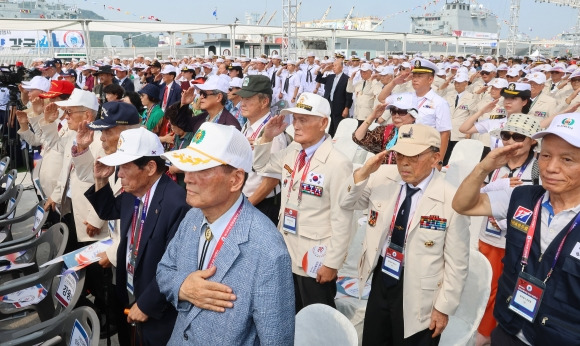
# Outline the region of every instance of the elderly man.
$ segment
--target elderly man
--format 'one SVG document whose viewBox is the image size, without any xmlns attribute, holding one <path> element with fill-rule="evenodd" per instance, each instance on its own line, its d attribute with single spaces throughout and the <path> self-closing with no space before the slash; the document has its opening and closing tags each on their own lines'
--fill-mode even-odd
<svg viewBox="0 0 580 346">
<path fill-rule="evenodd" d="M 319 95 L 304 92 L 299 98 L 296 107 L 282 110 L 281 115 L 272 118 L 266 125 L 259 141 L 254 143 L 254 168 L 260 174 L 269 173 L 282 175 L 282 197 L 279 227 L 291 255 L 297 311 L 310 304 L 321 303 L 334 307 L 337 272 L 344 262 L 352 234 L 351 224 L 352 212 L 344 209 L 339 204 L 340 195 L 343 190 L 341 186 L 352 172 L 352 163 L 341 153 L 333 147 L 332 138 L 325 133 L 331 111 L 328 101 Z M 292 113 L 295 132 L 294 142 L 282 151 L 272 154 L 273 140 L 285 130 L 284 115 Z M 303 266 L 303 258 L 315 248 L 326 253 L 318 268 L 312 260 L 312 266 Z"/>
<path fill-rule="evenodd" d="M 203 84 L 196 84 L 194 88 L 190 88 L 181 95 L 181 107 L 188 107 L 194 100 L 194 91 L 199 90 L 200 99 L 199 103 L 200 107 L 203 112 L 192 119 L 193 125 L 193 131 L 196 132 L 203 122 L 212 122 L 224 125 L 230 125 L 235 127 L 239 130 L 241 130 L 240 122 L 229 112 L 224 108 L 227 101 L 227 94 L 229 90 L 229 83 L 226 76 L 212 76 Z"/>
<path fill-rule="evenodd" d="M 363 345 L 437 345 L 441 334 L 448 322 L 448 316 L 455 314 L 468 272 L 469 242 L 469 219 L 456 213 L 451 207 L 455 190 L 436 169 L 441 158 L 439 133 L 431 127 L 419 124 L 402 125 L 399 130 L 396 145 L 391 149 L 397 154 L 397 166 L 381 164 L 388 152 L 384 151 L 369 160 L 343 183 L 346 194 L 341 200 L 341 206 L 350 209 L 368 209 L 368 222 L 359 269 L 360 284 L 362 288 L 373 272 L 373 279 L 365 316 L 363 336 Z"/>
<path fill-rule="evenodd" d="M 54 210 L 58 206 L 62 217 L 70 230 L 66 252 L 80 248 L 90 242 L 105 238 L 107 234 L 106 222 L 99 218 L 82 193 L 93 183 L 92 169 L 94 162 L 93 158 L 101 156 L 103 148 L 97 143 L 90 143 L 82 140 L 77 134 L 77 130 L 85 131 L 86 123 L 95 120 L 96 114 L 99 107 L 96 97 L 93 93 L 75 88 L 68 100 L 55 102 L 53 106 L 59 106 L 64 109 L 68 125 L 68 131 L 60 138 L 64 154 L 60 172 L 56 186 L 45 204 L 45 208 Z M 92 155 L 83 155 L 90 151 Z"/>
<path fill-rule="evenodd" d="M 59 79 L 60 75 L 57 71 L 57 69 L 56 64 L 54 60 L 48 60 L 39 68 L 42 72 L 42 76 L 45 77 L 50 80 L 54 81 Z"/>
<path fill-rule="evenodd" d="M 410 62 L 413 66 L 412 75 L 412 86 L 414 90 L 413 94 L 417 97 L 419 105 L 417 123 L 424 124 L 433 127 L 440 133 L 441 139 L 441 146 L 440 148 L 441 158 L 445 157 L 451 133 L 452 127 L 450 109 L 448 103 L 431 88 L 437 68 L 435 64 L 425 59 L 416 59 Z M 396 85 L 402 85 L 409 74 L 405 72 L 398 75 L 393 81 L 383 88 L 378 97 L 379 102 L 384 102 L 387 96 L 391 94 Z M 442 165 L 443 161 L 439 163 Z"/>
<path fill-rule="evenodd" d="M 480 185 L 490 172 L 505 165 L 514 153 L 523 146 L 520 142 L 491 151 L 463 182 L 456 193 L 452 208 L 465 215 L 483 215 L 508 220 L 505 254 L 503 261 L 504 269 L 499 280 L 494 315 L 498 323 L 491 336 L 492 345 L 576 345 L 580 339 L 580 314 L 578 282 L 578 268 L 580 236 L 580 179 L 580 143 L 579 136 L 580 112 L 557 115 L 546 130 L 537 133 L 531 137 L 542 140 L 538 163 L 542 186 L 524 186 L 480 194 Z"/>
<path fill-rule="evenodd" d="M 120 219 L 120 243 L 116 255 L 118 264 L 116 268 L 117 292 L 122 304 L 131 307 L 126 320 L 130 323 L 138 323 L 137 342 L 142 345 L 165 345 L 169 339 L 177 314 L 174 308 L 166 302 L 155 280 L 156 267 L 163 255 L 168 244 L 175 234 L 178 225 L 189 209 L 185 202 L 185 192 L 165 174 L 166 170 L 165 160 L 159 157 L 163 152 L 163 147 L 157 136 L 143 128 L 124 130 L 119 136 L 118 147 L 116 152 L 98 159 L 94 167 L 94 178 L 95 184 L 85 191 L 85 195 L 101 218 L 108 220 Z M 115 173 L 115 166 L 118 166 L 118 176 L 124 191 L 115 197 L 109 181 Z"/>
<path fill-rule="evenodd" d="M 531 92 L 531 106 L 528 114 L 535 116 L 538 120 L 542 122 L 542 127 L 547 127 L 550 123 L 543 121 L 549 118 L 553 118 L 557 113 L 560 107 L 557 100 L 548 92 L 544 91 L 546 80 L 545 74 L 541 72 L 535 72 L 525 76 L 524 81 L 530 84 Z"/>
<path fill-rule="evenodd" d="M 377 96 L 381 91 L 383 85 L 379 83 L 373 83 L 371 77 L 373 73 L 373 68 L 371 64 L 363 63 L 360 69 L 360 76 L 361 78 L 358 82 L 354 83 L 355 75 L 358 73 L 353 73 L 348 80 L 346 91 L 353 94 L 354 116 L 358 122 L 358 126 L 360 126 L 372 111 L 374 107 Z"/>
<path fill-rule="evenodd" d="M 169 345 L 201 344 L 208 345 L 294 345 L 294 297 L 292 282 L 290 257 L 282 239 L 274 225 L 243 196 L 242 189 L 248 174 L 252 171 L 252 149 L 244 135 L 233 127 L 204 122 L 187 148 L 168 153 L 163 156 L 186 173 L 187 203 L 193 207 L 179 226 L 176 236 L 169 245 L 157 269 L 157 280 L 162 293 L 178 311 L 178 316 Z"/>
<path fill-rule="evenodd" d="M 264 127 L 271 117 L 270 108 L 271 100 L 273 91 L 271 85 L 271 81 L 266 77 L 261 75 L 245 76 L 242 88 L 235 93 L 242 98 L 242 105 L 241 107 L 242 115 L 248 120 L 242 128 L 242 132 L 251 144 L 258 138 Z M 254 206 L 265 214 L 275 224 L 279 222 L 280 200 L 280 174 L 258 174 L 252 171 L 248 173 L 248 179 L 243 189 L 243 193 Z M 285 134 L 282 133 L 275 138 L 271 150 L 272 155 L 287 147 L 287 140 Z"/>
<path fill-rule="evenodd" d="M 129 71 L 128 67 L 121 65 L 114 67 L 116 77 L 118 81 L 118 84 L 126 91 L 135 91 L 135 86 L 133 82 L 129 76 L 128 78 L 128 71 Z"/>
</svg>

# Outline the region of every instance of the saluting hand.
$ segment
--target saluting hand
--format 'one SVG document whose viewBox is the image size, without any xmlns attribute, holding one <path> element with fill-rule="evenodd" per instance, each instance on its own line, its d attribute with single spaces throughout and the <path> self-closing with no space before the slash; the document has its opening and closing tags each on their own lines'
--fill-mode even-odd
<svg viewBox="0 0 580 346">
<path fill-rule="evenodd" d="M 496 105 L 498 104 L 499 100 L 500 99 L 497 99 L 493 100 L 486 105 L 485 105 L 484 109 L 484 113 L 487 113 L 493 111 Z"/>
<path fill-rule="evenodd" d="M 88 121 L 84 120 L 79 125 L 77 132 L 76 140 L 77 144 L 77 149 L 79 152 L 83 151 L 88 148 L 93 141 L 94 137 L 94 131 L 90 130 L 87 125 L 88 125 Z"/>
<path fill-rule="evenodd" d="M 284 121 L 286 116 L 282 115 L 278 115 L 273 117 L 268 121 L 264 127 L 263 133 L 261 137 L 262 139 L 261 143 L 267 143 L 272 142 L 273 138 L 284 132 L 284 131 L 289 125 Z"/>
<path fill-rule="evenodd" d="M 34 113 L 38 115 L 42 114 L 44 110 L 44 103 L 45 105 L 44 99 L 40 98 L 41 97 L 36 97 L 35 99 L 31 101 L 32 103 L 32 108 Z"/>
<path fill-rule="evenodd" d="M 16 113 L 17 119 L 21 129 L 28 129 L 28 126 L 29 122 L 27 113 L 23 111 L 16 111 Z"/>
<path fill-rule="evenodd" d="M 59 115 L 58 109 L 58 105 L 56 103 L 52 102 L 45 106 L 44 111 L 44 118 L 47 123 L 52 123 L 58 119 Z"/>
<path fill-rule="evenodd" d="M 182 93 L 181 98 L 181 105 L 187 105 L 193 103 L 194 99 L 194 93 L 195 89 L 192 85 L 192 87 L 190 87 Z"/>
<path fill-rule="evenodd" d="M 370 175 L 378 170 L 384 161 L 388 153 L 389 152 L 385 150 L 368 159 L 362 167 L 354 172 L 353 178 L 355 183 L 357 183 L 366 180 Z"/>
<path fill-rule="evenodd" d="M 507 164 L 510 158 L 516 154 L 517 150 L 523 146 L 523 143 L 516 143 L 492 150 L 478 165 L 486 172 L 490 172 L 494 170 Z"/>
</svg>

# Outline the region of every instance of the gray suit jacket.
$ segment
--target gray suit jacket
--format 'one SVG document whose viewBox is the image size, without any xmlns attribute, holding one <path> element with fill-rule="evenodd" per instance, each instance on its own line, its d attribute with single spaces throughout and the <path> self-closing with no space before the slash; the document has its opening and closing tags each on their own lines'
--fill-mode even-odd
<svg viewBox="0 0 580 346">
<path fill-rule="evenodd" d="M 194 208 L 190 210 L 181 223 L 175 236 L 169 245 L 157 269 L 157 279 L 160 290 L 177 309 L 178 316 L 169 345 L 197 344 L 202 345 L 293 345 L 295 309 L 293 283 L 290 257 L 281 235 L 269 219 L 255 208 L 244 198 L 244 204 L 240 215 L 215 261 L 218 272 L 208 280 L 222 283 L 230 287 L 237 298 L 233 307 L 222 313 L 201 309 L 187 302 L 178 300 L 179 289 L 188 275 L 197 269 L 198 263 L 198 249 L 203 216 L 201 210 Z"/>
</svg>

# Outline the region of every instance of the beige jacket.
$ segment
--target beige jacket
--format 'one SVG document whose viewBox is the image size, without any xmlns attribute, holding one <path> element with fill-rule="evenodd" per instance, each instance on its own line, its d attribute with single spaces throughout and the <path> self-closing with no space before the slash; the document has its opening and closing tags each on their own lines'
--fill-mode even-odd
<svg viewBox="0 0 580 346">
<path fill-rule="evenodd" d="M 290 187 L 291 174 L 299 153 L 302 148 L 299 143 L 293 142 L 284 150 L 271 154 L 271 143 L 255 145 L 254 150 L 254 169 L 259 173 L 273 173 L 282 174 L 282 182 L 280 220 L 278 227 L 281 231 L 291 256 L 293 273 L 298 275 L 307 276 L 302 267 L 302 261 L 305 254 L 316 245 L 323 245 L 327 246 L 324 265 L 334 269 L 340 269 L 345 261 L 351 238 L 355 231 L 351 226 L 353 212 L 339 207 L 340 195 L 345 192 L 342 186 L 344 182 L 352 173 L 352 163 L 341 153 L 333 148 L 332 139 L 326 135 L 326 139 L 313 155 L 310 162 L 309 173 L 316 173 L 323 181 L 322 185 L 323 191 L 320 197 L 303 192 L 301 204 L 298 206 L 298 194 L 303 170 L 295 173 L 294 182 Z M 284 210 L 289 207 L 298 211 L 297 224 L 297 235 L 282 231 Z M 287 197 L 290 189 L 290 198 Z"/>
<path fill-rule="evenodd" d="M 465 283 L 468 271 L 469 245 L 469 218 L 458 214 L 452 209 L 451 205 L 455 190 L 450 184 L 445 181 L 442 173 L 435 171 L 434 175 L 418 203 L 410 224 L 405 251 L 404 289 L 403 294 L 404 334 L 405 338 L 429 327 L 432 307 L 447 315 L 453 315 L 457 308 Z M 344 182 L 343 187 L 346 193 L 341 200 L 341 207 L 348 209 L 370 209 L 378 213 L 376 222 L 374 226 L 367 225 L 359 267 L 360 292 L 376 266 L 388 233 L 400 187 L 401 178 L 395 165 L 383 165 L 365 181 L 355 184 L 352 175 Z M 420 228 L 421 216 L 435 215 L 447 219 L 447 229 L 443 231 Z"/>
</svg>

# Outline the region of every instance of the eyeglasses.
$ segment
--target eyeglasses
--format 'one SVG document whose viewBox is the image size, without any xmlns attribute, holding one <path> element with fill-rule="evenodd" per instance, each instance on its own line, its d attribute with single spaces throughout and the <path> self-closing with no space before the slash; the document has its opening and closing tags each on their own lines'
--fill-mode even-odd
<svg viewBox="0 0 580 346">
<path fill-rule="evenodd" d="M 412 156 L 406 156 L 402 154 L 397 152 L 396 154 L 396 158 L 398 162 L 403 161 L 401 160 L 406 159 L 411 163 L 416 163 L 418 162 L 420 157 L 425 154 L 431 152 L 436 152 L 431 148 L 428 149 L 424 151 L 419 154 Z"/>
<path fill-rule="evenodd" d="M 64 113 L 68 115 L 76 113 L 80 113 L 85 111 L 83 110 L 72 111 L 68 109 L 67 109 L 63 111 L 65 112 Z"/>
<path fill-rule="evenodd" d="M 500 131 L 500 136 L 503 141 L 508 141 L 511 139 L 515 140 L 513 141 L 516 142 L 523 142 L 526 138 L 527 136 L 517 133 L 511 133 L 506 131 L 502 131 L 501 133 Z"/>
<path fill-rule="evenodd" d="M 205 90 L 201 90 L 200 92 L 200 96 L 204 98 L 207 98 L 209 96 L 216 95 L 215 93 L 206 91 Z"/>
<path fill-rule="evenodd" d="M 481 71 L 480 74 L 483 75 L 488 75 L 492 72 L 486 71 Z"/>
<path fill-rule="evenodd" d="M 239 90 L 241 88 L 235 87 L 231 87 L 227 90 L 231 91 L 235 90 Z"/>
<path fill-rule="evenodd" d="M 408 110 L 406 109 L 401 109 L 394 107 L 390 109 L 390 112 L 392 116 L 398 115 L 399 116 L 404 116 L 408 114 Z"/>
</svg>

